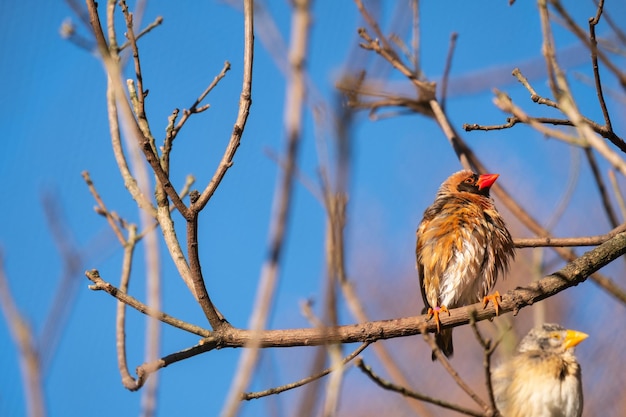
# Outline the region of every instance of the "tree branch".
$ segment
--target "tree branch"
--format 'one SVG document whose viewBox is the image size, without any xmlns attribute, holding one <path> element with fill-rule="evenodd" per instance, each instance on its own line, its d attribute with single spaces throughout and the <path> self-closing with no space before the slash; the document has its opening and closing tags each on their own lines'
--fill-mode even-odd
<svg viewBox="0 0 626 417">
<path fill-rule="evenodd" d="M 331 327 L 270 330 L 256 331 L 234 328 L 225 328 L 213 332 L 178 321 L 163 313 L 152 310 L 100 278 L 96 270 L 86 272 L 87 277 L 95 283 L 91 289 L 103 290 L 141 312 L 152 316 L 163 322 L 199 335 L 206 335 L 203 344 L 207 351 L 218 348 L 235 348 L 246 347 L 254 339 L 262 348 L 324 345 L 331 343 L 361 343 L 420 334 L 424 330 L 431 332 L 436 331 L 438 325 L 427 315 L 423 315 Z M 502 300 L 499 307 L 500 315 L 510 312 L 517 314 L 519 310 L 583 282 L 594 272 L 626 253 L 626 232 L 622 232 L 606 242 L 567 264 L 559 270 L 525 287 L 519 287 L 502 295 Z M 496 317 L 495 309 L 491 304 L 484 309 L 481 302 L 450 310 L 450 315 L 440 316 L 441 328 L 450 328 L 468 324 L 474 319 L 478 322 Z"/>
<path fill-rule="evenodd" d="M 552 236 L 533 238 L 514 238 L 514 244 L 516 248 L 537 247 L 565 247 L 588 246 L 593 246 L 598 245 L 610 239 L 620 233 L 626 230 L 626 223 L 618 226 L 609 232 L 601 235 L 580 237 L 562 238 L 550 237 Z"/>
</svg>

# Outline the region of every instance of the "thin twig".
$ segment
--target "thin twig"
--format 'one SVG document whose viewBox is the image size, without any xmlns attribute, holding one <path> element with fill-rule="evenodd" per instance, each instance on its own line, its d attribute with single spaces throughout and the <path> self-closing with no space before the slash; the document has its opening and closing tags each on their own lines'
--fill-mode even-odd
<svg viewBox="0 0 626 417">
<path fill-rule="evenodd" d="M 554 129 L 549 128 L 542 124 L 537 122 L 532 118 L 518 106 L 514 104 L 510 97 L 505 93 L 494 88 L 495 97 L 493 101 L 495 105 L 503 111 L 510 114 L 519 119 L 544 135 L 558 139 L 570 145 L 581 147 L 587 146 L 587 142 L 575 136 L 566 133 L 562 130 Z"/>
<path fill-rule="evenodd" d="M 198 212 L 191 210 L 193 217 L 187 220 L 187 250 L 189 262 L 189 268 L 197 300 L 213 330 L 216 330 L 224 326 L 231 326 L 228 322 L 218 310 L 213 303 L 208 293 L 202 271 L 199 252 L 198 229 Z M 192 206 L 198 197 L 197 190 L 190 193 L 190 202 Z"/>
<path fill-rule="evenodd" d="M 43 376 L 41 372 L 39 353 L 37 350 L 36 343 L 32 328 L 20 312 L 11 293 L 7 279 L 5 275 L 4 264 L 2 253 L 0 251 L 0 311 L 2 311 L 6 323 L 14 343 L 19 353 L 19 361 L 21 370 L 23 390 L 25 397 L 26 408 L 30 417 L 44 417 L 46 414 L 46 405 L 43 387 Z"/>
<path fill-rule="evenodd" d="M 128 369 L 126 351 L 126 335 L 125 331 L 126 317 L 126 308 L 127 304 L 118 299 L 116 313 L 116 342 L 118 366 L 122 379 L 122 383 L 127 389 L 131 389 L 137 384 Z M 121 275 L 119 289 L 123 293 L 128 293 L 128 289 L 132 265 L 134 251 L 137 241 L 137 228 L 135 224 L 130 224 L 128 228 L 128 237 L 125 241 Z"/>
<path fill-rule="evenodd" d="M 107 106 L 109 126 L 109 132 L 111 137 L 113 153 L 125 186 L 132 198 L 135 200 L 139 207 L 150 212 L 153 217 L 156 217 L 156 209 L 149 198 L 144 195 L 138 185 L 136 180 L 129 167 L 121 141 L 121 135 L 117 108 L 114 87 L 110 79 L 107 84 Z"/>
<path fill-rule="evenodd" d="M 124 87 L 121 78 L 121 70 L 118 61 L 114 58 L 104 37 L 100 20 L 97 9 L 97 5 L 94 0 L 87 0 L 87 5 L 89 12 L 91 25 L 97 42 L 99 52 L 105 65 L 111 84 L 113 94 L 121 112 L 121 117 L 124 122 L 123 127 L 128 130 L 127 136 L 134 138 L 143 152 L 147 161 L 150 165 L 168 196 L 172 201 L 178 210 L 186 219 L 190 217 L 190 212 L 180 198 L 160 164 L 159 158 L 154 152 L 152 145 L 149 138 L 145 137 L 141 129 L 136 122 L 131 106 L 126 97 Z"/>
<path fill-rule="evenodd" d="M 581 164 L 581 157 L 579 149 L 572 147 L 568 148 L 570 156 L 570 167 L 568 175 L 567 183 L 552 212 L 548 218 L 544 223 L 544 227 L 548 230 L 551 231 L 561 218 L 570 205 L 571 199 L 574 194 L 580 174 Z"/>
<path fill-rule="evenodd" d="M 97 270 L 92 270 L 84 272 L 88 279 L 94 283 L 88 287 L 92 290 L 102 290 L 134 309 L 142 313 L 150 316 L 162 322 L 185 331 L 204 337 L 209 337 L 212 333 L 211 331 L 175 318 L 163 312 L 156 310 L 141 302 L 102 279 Z"/>
<path fill-rule="evenodd" d="M 587 36 L 584 30 L 579 26 L 562 5 L 560 1 L 556 0 L 549 0 L 552 5 L 559 14 L 565 21 L 567 26 L 579 39 L 582 42 L 590 49 L 592 49 L 592 41 Z M 626 73 L 622 72 L 618 66 L 609 59 L 605 53 L 598 49 L 596 49 L 597 56 L 607 68 L 608 70 L 612 72 L 619 81 L 622 87 L 626 88 Z"/>
<path fill-rule="evenodd" d="M 243 393 L 241 399 L 244 400 L 249 400 L 261 398 L 267 396 L 281 393 L 304 385 L 319 379 L 338 369 L 340 366 L 344 366 L 354 359 L 358 355 L 370 345 L 369 341 L 362 344 L 354 351 L 345 357 L 341 362 L 338 367 L 336 363 L 335 365 L 327 368 L 317 374 L 307 377 L 295 382 L 277 387 L 271 388 L 263 391 Z"/>
<path fill-rule="evenodd" d="M 582 119 L 588 125 L 598 134 L 609 140 L 618 148 L 623 152 L 626 152 L 626 142 L 613 131 L 608 114 L 608 110 L 605 114 L 606 107 L 604 107 L 603 112 L 605 116 L 605 125 L 601 125 L 581 115 Z M 551 100 L 538 95 L 529 82 L 522 74 L 520 70 L 517 68 L 513 70 L 513 74 L 525 87 L 531 93 L 531 100 L 537 103 L 546 105 L 560 110 L 559 104 Z M 536 118 L 529 118 L 542 123 L 547 123 L 564 125 L 575 126 L 574 121 L 567 119 L 561 122 L 560 119 L 550 119 Z M 601 88 L 598 93 L 602 104 L 604 101 Z M 594 68 L 594 72 L 598 70 L 596 65 Z M 599 83 L 599 74 L 596 83 Z"/>
<path fill-rule="evenodd" d="M 140 33 L 136 35 L 135 39 L 136 41 L 138 40 L 155 28 L 163 23 L 163 17 L 161 16 L 157 16 L 155 20 L 143 29 Z M 120 52 L 132 44 L 131 43 L 128 39 L 126 42 L 124 42 L 120 47 L 119 45 L 118 51 Z"/>
<path fill-rule="evenodd" d="M 538 95 L 525 76 L 524 76 L 519 68 L 515 68 L 512 72 L 512 75 L 516 77 L 521 84 L 530 92 L 531 96 L 531 100 L 536 103 L 546 105 L 553 108 L 558 108 L 558 104 L 552 100 Z"/>
<path fill-rule="evenodd" d="M 419 75 L 423 72 L 421 70 L 420 49 L 420 9 L 419 0 L 411 0 L 412 18 L 412 29 L 411 44 L 413 52 L 412 54 L 413 58 L 414 67 L 413 69 L 415 73 Z"/>
<path fill-rule="evenodd" d="M 388 61 L 392 66 L 398 70 L 412 82 L 418 93 L 419 98 L 418 102 L 422 102 L 425 104 L 430 100 L 434 99 L 435 95 L 435 83 L 428 82 L 420 80 L 399 58 L 392 48 L 381 46 L 380 40 L 371 38 L 366 29 L 360 27 L 359 31 L 359 35 L 367 42 L 360 45 L 364 48 L 375 51 Z M 427 106 L 424 106 L 420 111 L 427 115 L 432 115 Z M 386 41 L 382 43 L 388 45 Z M 361 1 L 355 0 L 359 3 Z"/>
<path fill-rule="evenodd" d="M 327 274 L 325 286 L 325 304 L 324 313 L 325 323 L 334 326 L 339 325 L 338 300 L 338 287 L 341 277 L 344 272 L 343 258 L 344 244 L 344 230 L 346 219 L 346 211 L 347 199 L 344 191 L 333 193 L 326 184 L 323 189 L 327 214 L 326 235 L 326 264 Z M 336 416 L 339 402 L 339 396 L 343 379 L 343 370 L 332 375 L 327 385 L 323 416 Z M 328 346 L 328 352 L 331 362 L 338 366 L 341 361 L 341 345 L 334 344 Z"/>
<path fill-rule="evenodd" d="M 58 196 L 46 191 L 41 197 L 47 224 L 62 263 L 62 269 L 49 309 L 45 315 L 45 319 L 37 338 L 37 350 L 39 357 L 40 374 L 45 375 L 48 367 L 54 357 L 64 330 L 71 315 L 71 310 L 76 302 L 81 281 L 81 274 L 84 269 L 84 265 L 87 252 L 77 244 L 62 210 Z"/>
<path fill-rule="evenodd" d="M 550 22 L 549 13 L 547 5 L 548 0 L 539 0 L 538 4 L 542 33 L 542 53 L 546 64 L 550 89 L 556 96 L 557 92 L 554 70 L 554 64 L 556 61 L 556 57 Z"/>
<path fill-rule="evenodd" d="M 397 55 L 390 46 L 390 45 L 386 37 L 383 33 L 378 23 L 371 15 L 365 7 L 362 2 L 362 0 L 355 0 L 355 3 L 360 13 L 363 17 L 369 26 L 374 32 L 379 41 L 383 43 L 383 47 L 389 51 L 389 53 L 393 54 L 395 59 L 398 59 Z"/>
<path fill-rule="evenodd" d="M 484 410 L 488 410 L 488 406 L 460 376 L 456 370 L 452 366 L 445 355 L 442 352 L 431 335 L 422 328 L 422 337 L 431 348 L 437 360 L 453 379 L 458 386 L 478 405 Z M 473 319 L 472 313 L 470 311 L 470 323 Z"/>
<path fill-rule="evenodd" d="M 195 183 L 195 178 L 191 175 L 187 175 L 185 182 L 182 187 L 180 192 L 181 198 L 186 197 L 190 191 L 191 187 Z M 141 240 L 147 233 L 159 227 L 163 229 L 163 225 L 158 222 L 160 221 L 153 221 L 152 225 L 148 228 L 143 230 L 137 234 L 137 240 Z M 170 214 L 176 209 L 172 203 L 169 207 Z M 122 221 L 122 223 L 126 223 L 121 219 L 117 219 Z"/>
<path fill-rule="evenodd" d="M 619 206 L 621 214 L 621 219 L 626 219 L 626 200 L 623 195 L 618 183 L 617 184 L 617 179 L 614 171 L 609 169 L 608 173 L 609 179 L 611 183 L 612 189 Z"/>
<path fill-rule="evenodd" d="M 183 116 L 176 125 L 176 126 L 171 129 L 167 130 L 167 135 L 166 135 L 164 148 L 167 149 L 169 142 L 169 146 L 171 149 L 171 144 L 179 132 L 191 115 L 202 112 L 208 109 L 208 103 L 206 106 L 198 107 L 207 95 L 216 87 L 220 80 L 224 78 L 231 67 L 230 61 L 225 61 L 222 69 L 219 74 L 215 77 L 209 85 L 200 95 L 188 109 L 183 111 Z"/>
<path fill-rule="evenodd" d="M 143 82 L 143 77 L 141 68 L 141 64 L 137 42 L 134 31 L 133 15 L 129 10 L 125 0 L 121 0 L 119 3 L 126 22 L 126 35 L 131 45 L 132 52 L 135 71 L 136 83 L 136 89 L 135 91 L 133 80 L 127 80 L 129 94 L 139 128 L 152 149 L 152 153 L 156 155 L 157 151 L 155 141 L 151 131 L 145 109 L 145 98 L 148 92 L 144 89 Z M 108 22 L 110 26 L 114 22 Z"/>
<path fill-rule="evenodd" d="M 242 88 L 240 96 L 238 113 L 229 142 L 219 165 L 210 181 L 193 207 L 194 212 L 202 210 L 215 192 L 225 175 L 228 169 L 232 166 L 234 157 L 241 140 L 246 124 L 252 102 L 252 83 L 254 48 L 254 20 L 251 14 L 253 6 L 248 6 L 248 2 L 244 0 L 244 43 L 243 74 Z"/>
<path fill-rule="evenodd" d="M 115 219 L 107 208 L 96 189 L 88 171 L 83 171 L 81 174 L 84 180 L 87 185 L 89 190 L 92 195 L 98 206 L 98 213 L 104 215 L 111 228 L 122 246 L 126 244 L 126 239 L 123 234 L 123 233 Z"/>
<path fill-rule="evenodd" d="M 618 226 L 619 222 L 607 191 L 606 185 L 602 177 L 599 166 L 592 149 L 588 148 L 584 148 L 585 154 L 589 163 L 594 179 L 600 195 L 605 212 L 612 227 L 615 228 Z"/>
<path fill-rule="evenodd" d="M 213 346 L 208 346 L 201 341 L 200 343 L 192 347 L 167 355 L 159 359 L 141 365 L 137 367 L 136 372 L 137 376 L 134 380 L 134 386 L 127 388 L 133 392 L 141 388 L 142 388 L 151 375 L 159 370 L 172 364 L 192 357 L 203 353 L 214 348 Z"/>
<path fill-rule="evenodd" d="M 489 399 L 489 411 L 491 415 L 495 415 L 497 409 L 495 401 L 491 377 L 491 358 L 500 341 L 499 339 L 494 343 L 489 339 L 485 339 L 482 335 L 478 327 L 475 318 L 475 311 L 471 315 L 470 325 L 476 338 L 483 349 L 483 365 L 485 376 L 485 382 Z"/>
<path fill-rule="evenodd" d="M 382 378 L 375 373 L 373 371 L 370 366 L 366 365 L 361 358 L 357 358 L 354 364 L 360 368 L 369 378 L 382 388 L 399 393 L 404 396 L 407 396 L 418 400 L 427 402 L 448 409 L 453 410 L 466 415 L 477 417 L 484 417 L 483 413 L 466 408 L 456 404 L 450 403 L 446 401 L 428 396 L 395 384 Z"/>
<path fill-rule="evenodd" d="M 609 114 L 605 103 L 602 85 L 599 70 L 597 53 L 598 49 L 595 28 L 598 23 L 603 12 L 604 0 L 599 0 L 595 17 L 589 18 L 589 37 L 593 72 L 594 76 L 595 85 L 599 103 L 605 120 L 605 125 L 608 130 L 612 132 L 612 126 Z"/>
<path fill-rule="evenodd" d="M 547 117 L 535 117 L 524 114 L 523 118 L 515 116 L 511 116 L 507 118 L 507 123 L 495 125 L 482 125 L 474 123 L 470 124 L 467 123 L 463 124 L 463 130 L 468 131 L 480 130 L 484 131 L 508 129 L 520 123 L 532 125 L 543 124 L 551 124 L 557 126 L 575 126 L 571 120 Z M 626 150 L 626 143 L 615 132 L 607 130 L 605 126 L 602 126 L 591 120 L 584 118 L 585 122 L 592 128 L 594 132 L 609 140 L 613 143 L 621 150 Z M 395 101 L 389 100 L 386 102 L 366 103 L 361 106 L 367 108 L 374 106 L 404 106 L 409 107 L 404 99 Z"/>
<path fill-rule="evenodd" d="M 533 238 L 517 238 L 513 240 L 516 248 L 533 247 L 565 247 L 588 246 L 593 246 L 601 244 L 618 234 L 626 230 L 626 224 L 621 224 L 607 233 L 602 235 L 584 237 L 570 238 L 556 238 L 548 236 L 549 237 Z"/>
<path fill-rule="evenodd" d="M 610 28 L 614 31 L 617 38 L 623 45 L 626 45 L 626 33 L 616 24 L 607 11 L 603 11 L 603 15 L 606 21 Z M 596 0 L 594 0 L 594 4 L 598 4 Z"/>
<path fill-rule="evenodd" d="M 450 73 L 452 65 L 452 59 L 453 57 L 457 39 L 458 39 L 458 33 L 453 32 L 450 37 L 450 42 L 445 64 L 442 78 L 441 87 L 440 101 L 442 109 L 445 111 L 445 106 L 447 95 L 447 90 L 449 78 Z"/>
</svg>

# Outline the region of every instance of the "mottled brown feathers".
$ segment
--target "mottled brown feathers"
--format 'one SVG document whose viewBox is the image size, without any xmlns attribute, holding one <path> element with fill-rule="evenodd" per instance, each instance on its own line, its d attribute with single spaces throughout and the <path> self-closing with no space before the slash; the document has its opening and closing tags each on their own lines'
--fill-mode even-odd
<svg viewBox="0 0 626 417">
<path fill-rule="evenodd" d="M 421 291 L 426 309 L 442 307 L 454 308 L 481 301 L 492 289 L 498 277 L 507 271 L 510 260 L 514 259 L 514 248 L 512 239 L 489 194 L 489 189 L 497 178 L 496 174 L 477 175 L 469 171 L 459 171 L 448 178 L 440 187 L 432 205 L 426 209 L 417 230 L 416 257 Z M 450 330 L 438 336 L 438 344 L 446 356 L 450 356 L 453 350 Z"/>
</svg>

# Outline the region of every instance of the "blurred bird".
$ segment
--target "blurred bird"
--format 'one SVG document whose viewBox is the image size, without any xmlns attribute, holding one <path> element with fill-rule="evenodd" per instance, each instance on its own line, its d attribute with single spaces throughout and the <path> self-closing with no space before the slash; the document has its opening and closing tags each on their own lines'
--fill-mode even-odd
<svg viewBox="0 0 626 417">
<path fill-rule="evenodd" d="M 437 324 L 436 343 L 447 357 L 453 355 L 452 329 L 439 330 L 439 314 L 454 308 L 482 301 L 486 305 L 491 298 L 498 314 L 498 304 L 499 292 L 487 297 L 498 277 L 508 269 L 509 261 L 514 258 L 514 248 L 512 239 L 489 194 L 490 188 L 498 178 L 499 174 L 488 174 L 478 175 L 470 171 L 465 170 L 454 173 L 440 187 L 433 204 L 425 210 L 423 218 L 417 229 L 416 257 L 422 297 L 426 306 L 423 312 L 433 316 Z"/>
<path fill-rule="evenodd" d="M 522 340 L 514 357 L 497 368 L 492 374 L 492 384 L 497 408 L 503 417 L 581 417 L 583 408 L 583 397 L 581 379 L 581 369 L 574 355 L 573 348 L 589 336 L 585 333 L 565 329 L 559 325 L 547 323 L 530 331 L 526 337 Z"/>
</svg>

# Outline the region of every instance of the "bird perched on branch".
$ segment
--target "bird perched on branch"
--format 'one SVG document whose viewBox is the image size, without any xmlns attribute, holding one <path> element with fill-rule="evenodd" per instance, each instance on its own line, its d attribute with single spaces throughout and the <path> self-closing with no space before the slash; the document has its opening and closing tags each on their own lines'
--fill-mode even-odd
<svg viewBox="0 0 626 417">
<path fill-rule="evenodd" d="M 532 330 L 524 337 L 512 359 L 498 367 L 492 374 L 492 384 L 497 408 L 504 417 L 581 417 L 583 408 L 583 397 L 581 379 L 581 369 L 574 355 L 573 348 L 589 336 L 585 333 L 565 329 L 558 324 L 545 324 Z"/>
<path fill-rule="evenodd" d="M 498 277 L 508 269 L 509 261 L 514 258 L 514 248 L 512 238 L 489 195 L 490 188 L 498 178 L 499 174 L 485 174 L 481 175 L 466 170 L 453 173 L 440 187 L 433 204 L 425 210 L 422 220 L 417 229 L 416 258 L 422 296 L 425 306 L 424 312 L 433 316 L 437 324 L 436 343 L 447 357 L 453 355 L 452 329 L 439 330 L 439 315 L 449 309 L 483 301 L 486 305 L 491 298 L 498 312 L 498 303 L 499 293 L 488 296 Z"/>
</svg>

